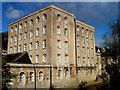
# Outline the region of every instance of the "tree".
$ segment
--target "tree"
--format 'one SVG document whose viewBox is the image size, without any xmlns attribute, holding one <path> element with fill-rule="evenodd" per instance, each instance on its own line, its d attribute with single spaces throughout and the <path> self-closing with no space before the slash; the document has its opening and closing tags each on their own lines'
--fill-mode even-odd
<svg viewBox="0 0 120 90">
<path fill-rule="evenodd" d="M 109 24 L 109 28 L 108 32 L 103 35 L 103 41 L 104 39 L 103 44 L 103 46 L 108 49 L 109 49 L 109 52 L 104 52 L 106 53 L 110 53 L 105 55 L 110 55 L 106 57 L 111 57 L 113 61 L 112 60 L 111 64 L 106 63 L 108 64 L 106 66 L 106 70 L 110 75 L 110 81 L 112 90 L 114 88 L 120 88 L 120 84 L 119 86 L 120 80 L 120 19 L 117 19 L 119 20 L 115 20 L 117 21 Z M 107 61 L 109 60 L 107 59 L 106 59 Z"/>
<path fill-rule="evenodd" d="M 10 86 L 10 82 L 12 82 L 12 78 L 16 77 L 16 75 L 11 73 L 10 70 L 11 68 L 9 64 L 7 64 L 7 59 L 8 61 L 7 56 L 2 56 L 2 89 L 6 89 Z"/>
</svg>

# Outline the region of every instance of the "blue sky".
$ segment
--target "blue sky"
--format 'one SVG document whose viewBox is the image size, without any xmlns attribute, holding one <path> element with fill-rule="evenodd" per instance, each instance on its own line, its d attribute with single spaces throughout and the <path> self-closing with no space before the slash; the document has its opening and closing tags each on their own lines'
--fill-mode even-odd
<svg viewBox="0 0 120 90">
<path fill-rule="evenodd" d="M 13 21 L 16 20 L 21 17 L 31 13 L 32 12 L 42 8 L 50 4 L 53 4 L 70 12 L 75 14 L 78 20 L 79 20 L 95 27 L 95 32 L 96 44 L 99 45 L 99 44 L 102 40 L 102 36 L 108 29 L 108 24 L 111 22 L 116 20 L 118 15 L 118 3 L 116 2 L 2 2 L 2 32 L 7 31 L 8 31 L 8 24 Z"/>
</svg>

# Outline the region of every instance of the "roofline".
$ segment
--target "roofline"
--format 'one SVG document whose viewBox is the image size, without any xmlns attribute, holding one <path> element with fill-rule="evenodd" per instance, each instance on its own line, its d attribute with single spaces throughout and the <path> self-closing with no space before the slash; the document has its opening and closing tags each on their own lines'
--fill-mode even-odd
<svg viewBox="0 0 120 90">
<path fill-rule="evenodd" d="M 49 5 L 40 9 L 33 12 L 22 17 L 14 21 L 9 23 L 9 26 L 15 23 L 27 18 L 38 13 L 51 8 L 56 9 L 63 12 L 75 17 L 75 15 L 73 13 L 69 12 L 68 11 L 56 6 L 51 4 L 52 5 Z"/>
<path fill-rule="evenodd" d="M 88 28 L 92 28 L 93 30 L 96 29 L 92 26 L 85 23 L 78 20 L 76 20 L 76 23 L 79 23 L 88 27 Z"/>
</svg>

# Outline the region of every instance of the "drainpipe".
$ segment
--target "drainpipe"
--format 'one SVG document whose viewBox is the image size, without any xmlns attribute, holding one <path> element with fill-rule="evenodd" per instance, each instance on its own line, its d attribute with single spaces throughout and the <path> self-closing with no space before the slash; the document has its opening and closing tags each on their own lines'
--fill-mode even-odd
<svg viewBox="0 0 120 90">
<path fill-rule="evenodd" d="M 36 69 L 34 64 L 34 86 L 35 90 L 36 90 Z"/>
<path fill-rule="evenodd" d="M 50 90 L 52 90 L 52 68 L 50 64 Z"/>
</svg>

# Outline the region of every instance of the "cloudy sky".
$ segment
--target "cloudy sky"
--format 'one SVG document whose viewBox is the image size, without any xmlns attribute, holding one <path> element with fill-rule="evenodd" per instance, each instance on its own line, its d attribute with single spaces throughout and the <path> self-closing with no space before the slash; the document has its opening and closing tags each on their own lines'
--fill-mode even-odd
<svg viewBox="0 0 120 90">
<path fill-rule="evenodd" d="M 70 12 L 75 14 L 77 18 L 77 19 L 95 27 L 95 35 L 97 46 L 102 40 L 102 36 L 108 29 L 108 24 L 111 22 L 116 20 L 118 16 L 118 2 L 3 2 L 2 5 L 2 32 L 7 31 L 8 31 L 8 24 L 13 21 L 34 11 L 42 8 L 50 4 L 53 4 Z"/>
</svg>

